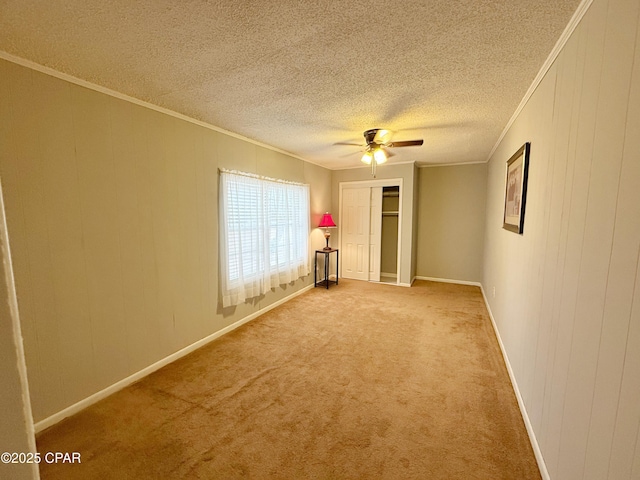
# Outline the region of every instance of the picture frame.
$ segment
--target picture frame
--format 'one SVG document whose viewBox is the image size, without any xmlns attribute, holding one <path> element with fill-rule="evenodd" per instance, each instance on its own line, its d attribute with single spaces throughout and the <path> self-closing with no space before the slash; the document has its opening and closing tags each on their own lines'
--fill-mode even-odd
<svg viewBox="0 0 640 480">
<path fill-rule="evenodd" d="M 506 167 L 505 195 L 504 206 L 503 229 L 523 235 L 527 191 L 528 173 L 530 150 L 530 142 L 526 142 L 507 162 Z"/>
</svg>

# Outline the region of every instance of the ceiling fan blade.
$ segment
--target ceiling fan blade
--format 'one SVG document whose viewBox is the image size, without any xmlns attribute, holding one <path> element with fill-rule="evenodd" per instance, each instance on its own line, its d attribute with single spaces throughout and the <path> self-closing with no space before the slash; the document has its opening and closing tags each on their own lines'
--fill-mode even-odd
<svg viewBox="0 0 640 480">
<path fill-rule="evenodd" d="M 367 145 L 365 145 L 356 143 L 346 142 L 338 142 L 333 144 L 334 145 L 339 145 L 354 146 L 363 147 Z"/>
<path fill-rule="evenodd" d="M 362 155 L 362 151 L 358 151 L 353 151 L 349 153 L 343 154 L 338 156 L 338 158 L 344 158 L 353 156 L 358 155 Z"/>
<path fill-rule="evenodd" d="M 398 147 L 417 146 L 422 146 L 424 141 L 421 138 L 420 140 L 402 141 L 395 141 L 388 144 L 388 146 L 394 148 Z"/>
</svg>

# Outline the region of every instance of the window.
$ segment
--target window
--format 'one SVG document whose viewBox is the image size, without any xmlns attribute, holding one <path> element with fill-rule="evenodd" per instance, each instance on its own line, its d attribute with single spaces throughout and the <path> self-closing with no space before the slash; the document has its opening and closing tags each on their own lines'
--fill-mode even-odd
<svg viewBox="0 0 640 480">
<path fill-rule="evenodd" d="M 258 296 L 281 284 L 288 283 L 309 274 L 309 255 L 308 250 L 309 228 L 309 185 L 294 184 L 235 172 L 221 171 L 220 190 L 220 254 L 222 297 L 224 307 L 240 304 L 249 298 Z"/>
</svg>

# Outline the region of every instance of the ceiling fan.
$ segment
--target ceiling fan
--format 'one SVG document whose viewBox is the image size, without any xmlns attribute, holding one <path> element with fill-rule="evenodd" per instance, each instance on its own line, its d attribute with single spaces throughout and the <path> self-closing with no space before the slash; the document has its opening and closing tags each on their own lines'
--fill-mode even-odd
<svg viewBox="0 0 640 480">
<path fill-rule="evenodd" d="M 375 178 L 377 164 L 381 164 L 387 161 L 389 157 L 393 156 L 392 152 L 388 152 L 384 149 L 391 148 L 395 148 L 413 146 L 419 146 L 423 145 L 423 140 L 393 141 L 389 141 L 391 131 L 383 129 L 371 129 L 364 132 L 364 135 L 366 143 L 366 148 L 361 160 L 365 164 L 371 165 L 372 169 L 372 174 Z M 351 143 L 338 143 L 344 145 L 352 145 L 365 146 Z"/>
</svg>

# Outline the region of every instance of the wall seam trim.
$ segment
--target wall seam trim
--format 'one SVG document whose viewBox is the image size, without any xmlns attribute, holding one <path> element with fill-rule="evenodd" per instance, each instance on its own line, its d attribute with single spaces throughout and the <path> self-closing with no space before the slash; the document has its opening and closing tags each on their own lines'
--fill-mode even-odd
<svg viewBox="0 0 640 480">
<path fill-rule="evenodd" d="M 3 265 L 2 269 L 6 291 L 3 296 L 9 311 L 9 322 L 12 335 L 11 343 L 15 350 L 15 366 L 20 388 L 20 393 L 22 404 L 22 419 L 21 423 L 24 427 L 28 446 L 33 453 L 37 451 L 29 385 L 23 338 L 15 282 L 8 229 L 5 212 L 2 184 L 0 182 L 0 261 Z M 40 478 L 38 466 L 34 464 L 23 467 L 25 472 L 30 471 L 31 478 L 36 479 Z"/>
<path fill-rule="evenodd" d="M 171 354 L 133 374 L 107 387 L 40 421 L 35 424 L 35 432 L 38 433 L 56 424 L 65 418 L 77 413 L 139 380 L 198 349 L 218 338 L 228 333 L 292 299 L 314 288 L 314 284 L 311 284 L 239 320 L 230 325 L 207 336 Z"/>
</svg>

